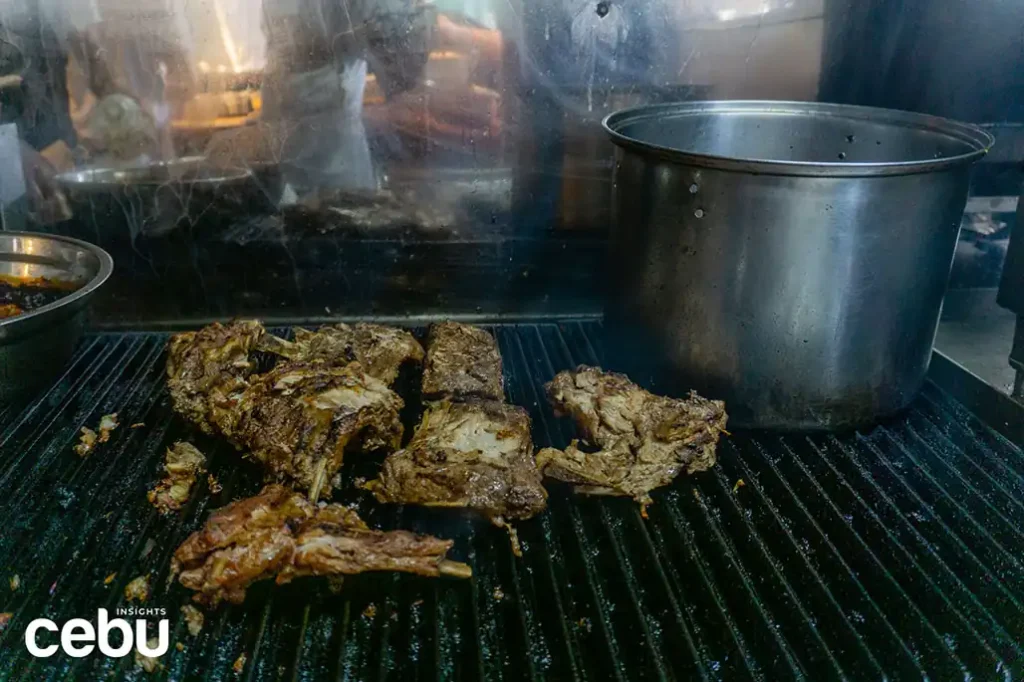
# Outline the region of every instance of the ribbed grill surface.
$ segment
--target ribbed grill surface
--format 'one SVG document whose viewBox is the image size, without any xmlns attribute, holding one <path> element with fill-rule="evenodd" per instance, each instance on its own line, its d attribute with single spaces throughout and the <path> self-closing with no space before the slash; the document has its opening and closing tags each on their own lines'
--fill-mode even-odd
<svg viewBox="0 0 1024 682">
<path fill-rule="evenodd" d="M 210 613 L 199 637 L 189 637 L 179 610 L 189 594 L 166 581 L 172 551 L 216 507 L 259 489 L 258 473 L 228 448 L 196 436 L 172 414 L 163 379 L 165 334 L 104 334 L 88 337 L 64 376 L 47 394 L 17 414 L 0 413 L 0 611 L 15 614 L 0 636 L 0 680 L 148 678 L 129 656 L 33 659 L 22 642 L 25 627 L 34 617 L 95 619 L 96 608 L 124 606 L 123 587 L 138 574 L 151 573 L 150 605 L 168 609 L 173 643 L 154 679 L 265 680 L 364 679 L 759 679 L 1015 679 L 1024 671 L 1024 454 L 930 384 L 906 416 L 866 432 L 846 436 L 735 434 L 720 447 L 720 465 L 655 493 L 646 522 L 630 500 L 574 497 L 564 485 L 550 485 L 550 511 L 518 527 L 525 555 L 515 559 L 504 533 L 466 514 L 379 506 L 347 485 L 341 500 L 357 502 L 371 526 L 404 527 L 456 539 L 455 557 L 473 564 L 472 582 L 378 573 L 348 578 L 338 595 L 319 579 L 253 587 L 245 604 Z M 553 418 L 540 388 L 556 371 L 602 358 L 597 322 L 495 326 L 506 365 L 510 400 L 531 410 L 536 446 L 567 444 L 573 425 Z M 179 517 L 161 518 L 145 500 L 169 443 L 188 437 L 207 453 L 225 490 L 212 498 L 203 484 Z M 80 427 L 116 410 L 123 425 L 86 460 L 71 451 Z M 374 474 L 376 462 L 348 462 L 345 478 Z M 243 652 L 247 658 L 240 675 L 231 666 Z"/>
</svg>

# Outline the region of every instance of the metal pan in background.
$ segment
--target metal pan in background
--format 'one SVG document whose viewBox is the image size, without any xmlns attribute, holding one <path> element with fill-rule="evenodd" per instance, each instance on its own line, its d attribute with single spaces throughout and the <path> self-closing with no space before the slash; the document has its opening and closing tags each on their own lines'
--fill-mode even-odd
<svg viewBox="0 0 1024 682">
<path fill-rule="evenodd" d="M 227 168 L 210 165 L 204 157 L 184 157 L 177 159 L 121 168 L 93 168 L 67 172 L 57 175 L 57 184 L 68 197 L 74 220 L 89 235 L 101 243 L 134 240 L 140 236 L 161 237 L 181 228 L 192 229 L 206 225 L 215 226 L 225 216 L 251 210 L 270 200 L 259 189 L 250 168 Z"/>
</svg>

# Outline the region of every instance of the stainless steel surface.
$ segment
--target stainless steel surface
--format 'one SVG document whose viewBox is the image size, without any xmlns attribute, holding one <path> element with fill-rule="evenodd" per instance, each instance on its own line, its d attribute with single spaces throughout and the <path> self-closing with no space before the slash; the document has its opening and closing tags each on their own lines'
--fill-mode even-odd
<svg viewBox="0 0 1024 682">
<path fill-rule="evenodd" d="M 709 102 L 623 112 L 606 118 L 616 149 L 610 320 L 641 323 L 684 381 L 730 404 L 731 424 L 775 428 L 835 428 L 862 423 L 899 410 L 912 399 L 924 379 L 967 194 L 970 162 L 982 155 L 992 139 L 980 129 L 929 117 L 832 105 Z"/>
<path fill-rule="evenodd" d="M 713 101 L 636 107 L 617 112 L 605 118 L 604 125 L 618 147 L 677 163 L 724 170 L 781 175 L 828 177 L 867 177 L 939 171 L 968 164 L 984 156 L 995 139 L 976 126 L 916 113 L 827 103 L 764 101 Z"/>
<path fill-rule="evenodd" d="M 54 302 L 14 317 L 0 320 L 0 404 L 25 396 L 47 383 L 63 368 L 85 328 L 89 301 L 113 272 L 113 260 L 104 250 L 76 239 L 31 233 L 0 232 L 0 275 L 22 278 L 43 278 L 75 287 L 70 293 Z"/>
</svg>

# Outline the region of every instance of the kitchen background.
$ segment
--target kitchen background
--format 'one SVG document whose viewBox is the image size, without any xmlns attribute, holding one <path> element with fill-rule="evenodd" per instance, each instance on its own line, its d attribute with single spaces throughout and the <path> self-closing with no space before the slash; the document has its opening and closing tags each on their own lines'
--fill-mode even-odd
<svg viewBox="0 0 1024 682">
<path fill-rule="evenodd" d="M 976 170 L 938 345 L 987 379 L 1007 388 L 1013 379 L 1007 360 L 1015 315 L 995 305 L 995 295 L 1020 192 L 1024 139 L 1024 6 L 1011 0 L 440 0 L 3 0 L 0 4 L 0 117 L 17 125 L 22 147 L 38 151 L 61 176 L 40 179 L 41 204 L 1 172 L 4 226 L 57 232 L 98 243 L 114 255 L 117 272 L 96 308 L 100 325 L 177 326 L 242 314 L 283 321 L 359 316 L 401 317 L 452 314 L 488 317 L 599 313 L 611 193 L 611 147 L 599 125 L 604 115 L 621 107 L 668 100 L 752 98 L 832 101 L 913 110 L 983 124 L 998 137 L 995 149 Z"/>
</svg>

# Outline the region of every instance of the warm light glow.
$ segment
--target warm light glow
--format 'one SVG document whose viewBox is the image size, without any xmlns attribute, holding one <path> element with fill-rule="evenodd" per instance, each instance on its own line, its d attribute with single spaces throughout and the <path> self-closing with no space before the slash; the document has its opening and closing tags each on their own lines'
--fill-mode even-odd
<svg viewBox="0 0 1024 682">
<path fill-rule="evenodd" d="M 229 22 L 224 8 L 219 0 L 214 0 L 214 8 L 224 48 L 231 63 L 233 72 L 238 73 L 241 71 L 241 63 L 235 43 L 229 27 Z M 227 67 L 219 66 L 217 71 L 224 74 L 227 70 Z"/>
<path fill-rule="evenodd" d="M 208 73 L 210 69 L 209 63 L 205 61 L 199 61 L 197 65 L 199 69 L 202 73 Z"/>
</svg>

